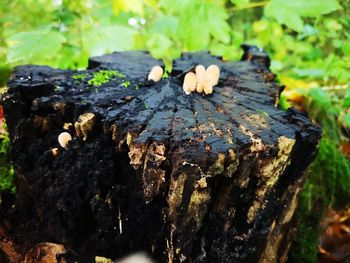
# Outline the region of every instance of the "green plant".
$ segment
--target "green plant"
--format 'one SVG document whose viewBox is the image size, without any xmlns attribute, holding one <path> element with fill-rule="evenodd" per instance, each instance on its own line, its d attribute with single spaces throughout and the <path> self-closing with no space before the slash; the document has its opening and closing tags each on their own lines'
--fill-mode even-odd
<svg viewBox="0 0 350 263">
<path fill-rule="evenodd" d="M 75 74 L 77 75 L 73 75 L 72 78 L 75 80 L 83 80 L 88 76 L 85 74 Z"/>
<path fill-rule="evenodd" d="M 15 192 L 14 179 L 14 171 L 13 167 L 10 163 L 9 158 L 10 140 L 7 134 L 1 136 L 0 141 L 0 192 L 2 191 L 6 191 Z"/>
<path fill-rule="evenodd" d="M 109 82 L 111 78 L 115 77 L 124 78 L 126 76 L 117 71 L 113 70 L 100 70 L 98 71 L 93 73 L 93 76 L 88 82 L 89 85 L 97 86 L 98 87 L 105 83 Z"/>
<path fill-rule="evenodd" d="M 320 143 L 317 157 L 310 168 L 310 172 L 303 191 L 300 201 L 300 206 L 298 210 L 299 224 L 298 234 L 292 254 L 293 262 L 316 262 L 318 237 L 321 230 L 318 226 L 320 221 L 327 206 L 332 206 L 338 208 L 342 208 L 347 205 L 350 198 L 350 162 L 341 150 L 341 145 L 350 141 L 349 135 L 345 132 L 350 130 L 350 123 L 343 121 L 344 116 L 348 116 L 350 90 L 345 85 L 344 89 L 331 90 L 323 88 L 313 88 L 304 92 L 306 99 L 305 105 L 311 117 L 323 127 L 323 137 Z"/>
<path fill-rule="evenodd" d="M 126 88 L 128 88 L 130 85 L 131 84 L 130 81 L 126 81 L 122 83 L 122 86 Z"/>
</svg>

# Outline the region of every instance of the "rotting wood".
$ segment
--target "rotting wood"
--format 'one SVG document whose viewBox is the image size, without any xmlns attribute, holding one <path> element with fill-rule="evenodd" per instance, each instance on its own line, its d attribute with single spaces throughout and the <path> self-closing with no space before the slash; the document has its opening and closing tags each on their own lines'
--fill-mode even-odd
<svg viewBox="0 0 350 263">
<path fill-rule="evenodd" d="M 169 77 L 155 82 L 146 78 L 155 65 L 164 66 L 162 62 L 154 59 L 146 52 L 137 51 L 121 52 L 89 59 L 89 69 L 82 71 L 59 70 L 43 66 L 20 66 L 15 69 L 3 102 L 12 144 L 12 158 L 16 171 L 17 195 L 15 205 L 3 213 L 9 223 L 9 235 L 25 251 L 40 243 L 54 239 L 76 252 L 76 260 L 92 263 L 96 255 L 117 258 L 135 251 L 145 250 L 160 262 L 276 262 L 280 255 L 286 255 L 288 229 L 304 179 L 303 172 L 314 158 L 321 132 L 304 114 L 293 109 L 283 111 L 276 107 L 281 90 L 274 80 L 275 76 L 269 69 L 270 60 L 264 50 L 245 44 L 242 61 L 225 62 L 207 52 L 185 53 L 174 62 Z M 198 65 L 206 67 L 213 64 L 220 66 L 220 80 L 211 95 L 193 93 L 186 95 L 182 88 L 184 77 Z M 65 131 L 65 126 L 73 137 L 68 147 L 54 155 L 51 150 L 58 147 L 57 136 Z M 115 72 L 107 82 L 95 87 L 89 82 L 99 70 Z M 93 122 L 82 130 L 66 123 L 77 123 L 80 115 L 93 113 Z M 78 80 L 73 77 L 78 74 L 85 77 Z"/>
</svg>

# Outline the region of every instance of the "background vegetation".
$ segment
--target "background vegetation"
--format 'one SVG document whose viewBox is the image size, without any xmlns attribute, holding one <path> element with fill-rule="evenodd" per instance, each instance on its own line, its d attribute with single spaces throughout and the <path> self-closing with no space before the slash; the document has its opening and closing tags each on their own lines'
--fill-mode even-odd
<svg viewBox="0 0 350 263">
<path fill-rule="evenodd" d="M 350 134 L 350 0 L 276 0 L 264 1 L 242 0 L 81 0 L 2 0 L 0 6 L 0 86 L 4 86 L 14 66 L 27 63 L 42 64 L 63 68 L 83 68 L 87 66 L 88 57 L 121 50 L 138 49 L 149 49 L 153 56 L 164 59 L 169 68 L 171 64 L 171 59 L 179 56 L 181 51 L 190 51 L 208 49 L 216 55 L 221 55 L 226 59 L 240 59 L 241 53 L 240 44 L 245 43 L 255 44 L 266 49 L 272 59 L 271 69 L 278 74 L 280 82 L 286 85 L 286 91 L 282 94 L 281 107 L 286 108 L 293 105 L 308 112 L 313 119 L 323 127 L 324 134 L 316 161 L 312 165 L 302 198 L 299 211 L 299 217 L 301 221 L 300 232 L 294 246 L 297 253 L 292 253 L 291 259 L 296 262 L 315 262 L 317 250 L 317 226 L 325 207 L 329 205 L 342 208 L 350 198 Z M 11 182 L 13 170 L 8 163 L 8 139 L 5 135 L 0 148 L 0 190 L 13 189 Z"/>
</svg>

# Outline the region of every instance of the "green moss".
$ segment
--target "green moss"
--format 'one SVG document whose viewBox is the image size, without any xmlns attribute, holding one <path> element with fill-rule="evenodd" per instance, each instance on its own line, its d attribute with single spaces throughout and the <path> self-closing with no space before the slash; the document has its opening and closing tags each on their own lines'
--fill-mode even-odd
<svg viewBox="0 0 350 263">
<path fill-rule="evenodd" d="M 85 74 L 75 74 L 77 75 L 73 75 L 72 78 L 75 80 L 83 80 L 88 76 Z"/>
<path fill-rule="evenodd" d="M 122 86 L 126 88 L 128 88 L 130 85 L 130 81 L 126 81 L 122 83 Z"/>
<path fill-rule="evenodd" d="M 93 76 L 88 82 L 89 85 L 98 86 L 98 87 L 105 83 L 109 82 L 111 78 L 116 77 L 123 78 L 127 77 L 125 75 L 120 73 L 120 72 L 113 70 L 101 70 L 96 72 L 95 73 L 94 71 Z"/>
</svg>

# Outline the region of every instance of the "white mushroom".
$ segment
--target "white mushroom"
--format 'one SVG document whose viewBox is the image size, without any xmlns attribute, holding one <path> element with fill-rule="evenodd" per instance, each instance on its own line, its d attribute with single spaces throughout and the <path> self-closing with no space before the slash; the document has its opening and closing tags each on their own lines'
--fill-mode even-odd
<svg viewBox="0 0 350 263">
<path fill-rule="evenodd" d="M 198 82 L 197 81 L 196 90 L 198 93 L 203 93 L 204 89 L 204 87 L 206 84 L 206 79 L 202 80 Z"/>
<path fill-rule="evenodd" d="M 220 70 L 218 66 L 216 65 L 211 65 L 207 68 L 206 72 L 206 76 L 209 81 L 209 83 L 213 86 L 217 85 L 219 81 L 220 77 Z"/>
<path fill-rule="evenodd" d="M 192 72 L 188 72 L 185 76 L 183 84 L 183 88 L 184 92 L 188 95 L 192 92 L 196 90 L 197 79 L 195 74 Z"/>
<path fill-rule="evenodd" d="M 203 86 L 203 90 L 206 95 L 212 94 L 213 92 L 213 86 L 208 79 L 204 82 Z"/>
<path fill-rule="evenodd" d="M 71 140 L 72 140 L 72 136 L 67 132 L 62 132 L 58 137 L 58 141 L 61 146 L 62 147 L 66 149 L 68 148 L 68 145 Z"/>
<path fill-rule="evenodd" d="M 206 75 L 206 71 L 204 66 L 202 65 L 197 65 L 195 69 L 196 76 L 197 78 L 197 82 L 199 82 L 205 79 Z"/>
<path fill-rule="evenodd" d="M 203 93 L 203 91 L 206 95 L 211 94 L 212 94 L 213 90 L 213 86 L 206 77 L 205 79 L 204 77 L 204 79 L 198 82 L 196 87 L 196 91 L 199 93 Z"/>
<path fill-rule="evenodd" d="M 162 79 L 163 73 L 164 73 L 163 68 L 158 65 L 156 66 L 154 66 L 151 70 L 148 76 L 148 80 L 154 80 L 152 81 L 157 82 Z"/>
<path fill-rule="evenodd" d="M 146 255 L 142 253 L 136 253 L 131 255 L 130 255 L 122 259 L 116 261 L 116 263 L 153 263 L 153 261 Z"/>
</svg>

